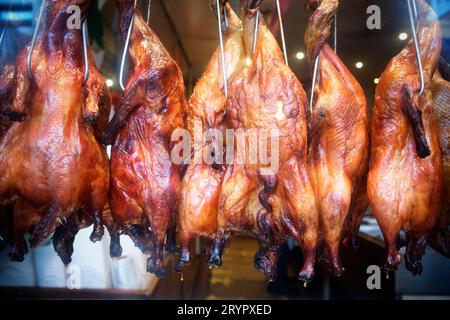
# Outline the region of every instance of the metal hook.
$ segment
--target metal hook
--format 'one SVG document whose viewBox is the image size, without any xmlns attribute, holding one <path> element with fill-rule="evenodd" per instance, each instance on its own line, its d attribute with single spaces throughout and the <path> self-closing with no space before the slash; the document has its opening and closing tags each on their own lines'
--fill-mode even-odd
<svg viewBox="0 0 450 320">
<path fill-rule="evenodd" d="M 311 89 L 310 104 L 310 111 L 312 114 L 313 109 L 314 95 L 314 90 L 317 79 L 318 68 L 319 62 L 319 56 L 317 56 L 315 60 L 314 65 L 312 83 Z M 337 52 L 337 13 L 336 11 L 334 18 L 333 29 L 334 27 L 333 36 L 333 40 L 334 50 L 336 54 Z"/>
<path fill-rule="evenodd" d="M 333 41 L 334 39 L 334 50 L 336 54 L 337 52 L 337 11 L 334 18 L 334 32 L 333 37 L 334 37 Z"/>
<path fill-rule="evenodd" d="M 45 0 L 42 0 L 42 1 L 39 13 L 32 39 L 27 57 L 27 72 L 28 76 L 30 79 L 32 78 L 31 67 L 32 52 L 33 52 L 36 41 L 39 28 L 42 18 L 45 6 Z"/>
<path fill-rule="evenodd" d="M 319 61 L 319 56 L 317 56 L 315 60 L 314 65 L 313 75 L 311 88 L 310 105 L 310 109 L 311 115 L 313 110 L 314 92 L 315 86 L 317 78 L 318 69 Z"/>
<path fill-rule="evenodd" d="M 252 53 L 254 53 L 254 52 L 256 48 L 257 41 L 259 28 L 259 11 L 257 11 L 256 16 L 255 27 L 253 43 Z"/>
<path fill-rule="evenodd" d="M 84 74 L 84 83 L 86 83 L 89 77 L 89 65 L 88 50 L 87 37 L 88 39 L 87 32 L 87 23 L 85 20 L 82 25 L 82 35 L 83 45 L 84 63 L 85 67 Z"/>
<path fill-rule="evenodd" d="M 419 94 L 420 97 L 423 93 L 425 88 L 425 80 L 423 67 L 420 54 L 420 50 L 416 33 L 416 27 L 414 19 L 412 5 L 411 5 L 411 1 L 414 3 L 413 6 L 415 6 L 414 0 L 408 0 L 407 0 L 408 8 L 408 12 L 411 26 L 414 45 L 415 46 L 416 56 L 418 64 L 419 70 L 420 75 L 421 87 Z"/>
<path fill-rule="evenodd" d="M 128 50 L 134 23 L 135 15 L 135 11 L 134 11 L 132 16 L 128 30 L 124 48 L 122 55 L 120 67 L 119 82 L 120 86 L 123 91 L 125 91 L 125 86 L 123 82 L 123 78 L 124 68 Z M 138 0 L 134 0 L 134 10 L 136 9 L 137 1 Z"/>
<path fill-rule="evenodd" d="M 221 54 L 221 61 L 222 73 L 224 84 L 224 92 L 226 98 L 228 95 L 227 76 L 227 72 L 225 62 L 225 57 L 223 39 L 221 17 L 220 0 L 216 0 L 217 12 L 217 17 L 219 33 L 219 37 Z"/>
<path fill-rule="evenodd" d="M 0 37 L 0 47 L 3 41 L 4 36 L 6 32 L 7 27 L 6 24 L 2 30 Z M 11 0 L 10 1 L 8 11 L 8 16 L 7 14 L 8 18 L 6 19 L 10 20 L 11 16 L 11 10 L 13 1 Z"/>
<path fill-rule="evenodd" d="M 283 23 L 280 6 L 279 0 L 276 0 L 277 9 L 279 22 L 280 26 L 280 31 L 282 43 L 283 51 L 286 65 L 290 65 L 288 63 L 288 59 L 286 45 L 284 30 Z"/>
<path fill-rule="evenodd" d="M 149 25 L 151 12 L 151 6 L 152 0 L 148 0 L 147 13 L 146 24 Z"/>
</svg>

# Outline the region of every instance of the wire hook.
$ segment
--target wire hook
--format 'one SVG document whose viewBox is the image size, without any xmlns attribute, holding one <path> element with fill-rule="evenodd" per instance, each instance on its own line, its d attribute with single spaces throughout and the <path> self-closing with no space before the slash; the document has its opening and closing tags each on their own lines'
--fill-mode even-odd
<svg viewBox="0 0 450 320">
<path fill-rule="evenodd" d="M 45 0 L 42 0 L 40 9 L 37 21 L 36 20 L 36 25 L 33 34 L 32 39 L 27 57 L 27 73 L 29 78 L 32 79 L 31 63 L 32 55 L 36 42 L 37 36 L 41 22 L 45 6 Z"/>
<path fill-rule="evenodd" d="M 314 65 L 312 81 L 311 90 L 310 102 L 309 104 L 311 114 L 313 110 L 314 95 L 314 91 L 317 80 L 318 67 L 319 63 L 319 55 L 318 55 L 315 60 Z M 337 53 L 337 10 L 334 17 L 334 22 L 333 24 L 334 30 L 333 34 L 334 48 L 335 53 Z"/>
<path fill-rule="evenodd" d="M 252 52 L 253 54 L 256 48 L 257 41 L 259 28 L 259 9 L 256 13 L 255 29 L 254 34 L 253 45 Z"/>
<path fill-rule="evenodd" d="M 0 47 L 3 41 L 4 36 L 6 32 L 7 27 L 6 24 L 2 30 L 0 37 Z M 8 14 L 7 16 L 9 21 L 11 17 L 11 13 L 12 5 L 13 1 L 11 0 L 10 1 L 8 10 Z"/>
<path fill-rule="evenodd" d="M 125 91 L 125 86 L 123 82 L 123 76 L 126 59 L 130 41 L 133 28 L 133 26 L 135 18 L 135 13 L 137 2 L 137 0 L 135 0 L 134 3 L 134 10 L 130 23 L 128 30 L 124 48 L 122 55 L 120 67 L 119 79 L 119 83 L 122 90 Z"/>
<path fill-rule="evenodd" d="M 425 88 L 425 80 L 423 66 L 421 59 L 419 46 L 416 31 L 416 27 L 414 15 L 412 6 L 413 7 L 415 7 L 415 1 L 413 0 L 407 0 L 408 8 L 408 12 L 411 26 L 414 45 L 415 46 L 416 56 L 418 64 L 419 70 L 420 75 L 421 87 L 419 94 L 420 97 L 423 93 Z M 416 9 L 415 8 L 417 14 L 417 7 Z"/>
<path fill-rule="evenodd" d="M 282 43 L 283 50 L 285 62 L 288 67 L 289 63 L 288 65 L 288 59 L 286 45 L 284 30 L 282 17 L 279 0 L 276 0 L 276 4 L 277 8 L 278 16 L 280 27 L 280 31 Z"/>
<path fill-rule="evenodd" d="M 220 0 L 216 0 L 217 14 L 218 28 L 219 32 L 219 36 L 221 55 L 221 61 L 222 73 L 224 85 L 224 92 L 226 98 L 228 95 L 227 76 L 227 72 L 225 62 L 225 57 L 223 39 L 221 17 Z"/>
<path fill-rule="evenodd" d="M 148 0 L 147 11 L 147 13 L 146 24 L 149 25 L 151 13 L 151 6 L 152 0 Z"/>
<path fill-rule="evenodd" d="M 82 33 L 83 47 L 84 63 L 85 67 L 84 74 L 84 83 L 86 83 L 89 77 L 89 65 L 88 48 L 87 24 L 86 20 L 85 20 L 82 25 Z"/>
</svg>

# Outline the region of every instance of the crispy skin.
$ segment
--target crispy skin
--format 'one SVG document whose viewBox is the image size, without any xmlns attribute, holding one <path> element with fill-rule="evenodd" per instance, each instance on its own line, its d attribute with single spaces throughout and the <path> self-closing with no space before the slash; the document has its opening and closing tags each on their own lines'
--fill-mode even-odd
<svg viewBox="0 0 450 320">
<path fill-rule="evenodd" d="M 362 88 L 336 54 L 325 41 L 324 35 L 329 36 L 332 19 L 335 14 L 338 4 L 338 0 L 324 0 L 310 18 L 305 36 L 305 40 L 312 64 L 319 56 L 319 64 L 314 104 L 311 119 L 311 136 L 310 155 L 313 181 L 317 196 L 321 221 L 321 230 L 331 266 L 334 274 L 338 276 L 344 271 L 339 256 L 340 243 L 345 233 L 346 221 L 350 223 L 350 236 L 355 244 L 358 234 L 359 224 L 368 204 L 365 195 L 365 178 L 368 168 L 369 139 L 366 100 Z"/>
<path fill-rule="evenodd" d="M 103 139 L 107 144 L 114 141 L 111 158 L 111 185 L 110 202 L 112 215 L 121 228 L 132 237 L 138 246 L 145 251 L 152 250 L 146 269 L 162 278 L 168 272 L 163 261 L 163 253 L 167 230 L 174 227 L 174 213 L 181 189 L 180 176 L 180 167 L 173 163 L 170 154 L 174 144 L 171 140 L 172 132 L 178 128 L 184 128 L 185 122 L 186 102 L 184 96 L 184 84 L 180 69 L 154 33 L 146 24 L 138 11 L 134 12 L 133 1 L 117 1 L 120 12 L 120 26 L 122 37 L 125 39 L 133 12 L 135 16 L 129 51 L 132 65 L 131 73 L 119 108 L 103 134 Z M 152 230 L 149 235 L 148 226 Z"/>
<path fill-rule="evenodd" d="M 234 233 L 245 231 L 250 232 L 257 237 L 260 248 L 255 257 L 255 266 L 264 272 L 269 280 L 274 279 L 278 245 L 289 236 L 293 236 L 301 246 L 305 255 L 305 263 L 299 275 L 299 279 L 307 282 L 313 278 L 318 231 L 318 217 L 314 194 L 307 166 L 306 122 L 305 111 L 307 104 L 306 95 L 300 83 L 293 73 L 285 64 L 282 53 L 275 39 L 261 19 L 255 52 L 251 55 L 258 6 L 254 7 L 254 1 L 242 1 L 242 19 L 244 27 L 244 42 L 252 63 L 234 78 L 230 85 L 227 109 L 230 123 L 233 129 L 277 129 L 279 142 L 279 171 L 270 175 L 264 175 L 262 169 L 268 166 L 259 161 L 255 164 L 240 164 L 236 162 L 228 167 L 219 200 L 218 229 L 211 258 L 212 264 L 220 264 L 220 255 Z"/>
<path fill-rule="evenodd" d="M 14 81 L 14 74 L 15 68 L 11 65 L 6 65 L 1 69 L 0 80 L 0 137 L 4 135 L 4 134 L 10 126 L 11 122 L 6 111 L 7 106 L 11 99 L 13 83 Z"/>
<path fill-rule="evenodd" d="M 431 88 L 434 102 L 434 107 L 438 124 L 440 145 L 442 152 L 444 176 L 445 188 L 444 196 L 446 201 L 441 212 L 439 227 L 430 237 L 430 243 L 434 249 L 447 256 L 450 257 L 450 234 L 449 230 L 450 222 L 450 82 L 444 79 L 437 70 L 432 80 Z"/>
<path fill-rule="evenodd" d="M 441 47 L 441 32 L 439 22 L 431 8 L 422 0 L 419 3 L 420 13 L 417 33 L 421 57 L 425 69 L 426 87 L 423 95 L 419 97 L 420 81 L 413 43 L 411 42 L 395 57 L 391 60 L 383 74 L 377 87 L 373 112 L 371 136 L 371 161 L 368 179 L 368 194 L 370 206 L 382 230 L 387 247 L 387 269 L 395 269 L 401 260 L 396 247 L 396 243 L 400 230 L 406 230 L 409 240 L 405 257 L 407 268 L 414 273 L 421 273 L 421 257 L 424 253 L 427 235 L 437 224 L 442 203 L 443 187 L 443 175 L 442 162 L 437 125 L 435 118 L 430 84 L 439 58 Z"/>
<path fill-rule="evenodd" d="M 11 119 L 22 121 L 12 123 L 8 130 L 0 140 L 0 201 L 15 202 L 13 246 L 10 255 L 13 260 L 22 260 L 28 248 L 22 236 L 33 227 L 30 243 L 33 248 L 53 232 L 61 219 L 67 218 L 80 209 L 85 210 L 92 218 L 95 225 L 91 240 L 95 241 L 101 238 L 103 231 L 101 216 L 107 199 L 109 180 L 108 160 L 104 148 L 95 138 L 93 126 L 95 122 L 87 122 L 85 116 L 87 103 L 83 90 L 92 96 L 90 105 L 100 110 L 107 110 L 109 106 L 100 106 L 103 96 L 92 91 L 95 87 L 104 88 L 104 81 L 91 62 L 90 77 L 86 85 L 83 84 L 83 72 L 82 39 L 80 30 L 70 30 L 66 29 L 67 7 L 71 5 L 79 5 L 83 20 L 90 0 L 55 1 L 47 0 L 46 5 L 49 13 L 40 32 L 32 58 L 32 79 L 28 78 L 26 70 L 26 55 L 28 50 L 24 49 L 17 59 L 10 102 L 5 108 Z M 106 117 L 99 111 L 94 113 L 99 118 Z M 106 90 L 102 95 L 110 95 Z"/>
<path fill-rule="evenodd" d="M 217 231 L 217 213 L 219 196 L 225 171 L 224 166 L 217 165 L 213 166 L 203 161 L 203 153 L 207 151 L 206 143 L 202 142 L 199 146 L 195 145 L 191 163 L 188 167 L 182 182 L 182 190 L 178 210 L 178 241 L 181 247 L 181 253 L 179 261 L 176 267 L 177 271 L 182 271 L 184 267 L 189 261 L 189 246 L 192 239 L 198 235 L 213 238 Z M 221 53 L 219 47 L 213 55 L 204 73 L 196 85 L 189 102 L 187 122 L 191 137 L 195 136 L 194 130 L 195 124 L 202 129 L 203 134 L 207 129 L 217 129 L 223 131 L 226 127 L 225 118 L 226 108 L 226 102 L 221 64 Z M 245 50 L 242 35 L 242 23 L 232 10 L 231 6 L 227 3 L 224 7 L 227 15 L 228 25 L 224 42 L 224 47 L 227 75 L 228 80 L 243 68 L 245 60 Z M 202 159 L 200 164 L 195 162 L 196 157 Z"/>
</svg>

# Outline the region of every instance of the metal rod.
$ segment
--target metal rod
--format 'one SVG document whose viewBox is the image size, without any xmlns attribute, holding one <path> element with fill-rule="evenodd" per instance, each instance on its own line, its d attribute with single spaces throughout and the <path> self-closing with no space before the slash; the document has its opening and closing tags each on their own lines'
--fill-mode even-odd
<svg viewBox="0 0 450 320">
<path fill-rule="evenodd" d="M 421 96 L 423 94 L 425 87 L 425 80 L 423 67 L 420 54 L 420 50 L 416 33 L 416 28 L 414 20 L 413 11 L 411 3 L 411 1 L 414 2 L 414 0 L 407 0 L 409 17 L 412 31 L 413 40 L 415 48 L 417 61 L 418 63 L 419 71 L 420 75 L 421 87 L 419 95 Z"/>
<path fill-rule="evenodd" d="M 223 7 L 223 11 L 224 19 L 225 27 L 228 28 L 228 23 L 227 12 L 225 6 Z"/>
<path fill-rule="evenodd" d="M 134 10 L 130 23 L 128 30 L 124 48 L 121 59 L 120 69 L 119 78 L 119 84 L 122 90 L 125 91 L 125 86 L 123 82 L 124 69 L 127 55 L 130 41 L 134 23 L 137 0 L 135 0 L 134 3 Z"/>
<path fill-rule="evenodd" d="M 418 12 L 415 0 L 413 0 L 412 3 L 413 10 L 415 22 L 417 25 L 418 19 Z"/>
<path fill-rule="evenodd" d="M 147 25 L 149 25 L 151 12 L 151 6 L 152 0 L 148 0 L 147 12 L 147 16 L 146 21 Z"/>
<path fill-rule="evenodd" d="M 256 16 L 255 27 L 253 43 L 252 53 L 254 53 L 254 52 L 256 48 L 257 40 L 258 36 L 259 24 L 259 11 L 257 11 Z"/>
<path fill-rule="evenodd" d="M 6 24 L 2 30 L 0 37 L 0 47 L 3 41 L 3 39 L 7 29 L 7 28 Z M 11 0 L 10 1 L 8 11 L 7 20 L 9 21 L 11 17 L 11 10 L 13 1 Z"/>
<path fill-rule="evenodd" d="M 337 52 L 337 11 L 334 18 L 334 35 L 333 33 L 334 39 L 334 50 L 336 54 Z"/>
<path fill-rule="evenodd" d="M 45 4 L 45 0 L 42 0 L 42 1 L 37 21 L 36 20 L 36 25 L 33 34 L 32 39 L 28 53 L 27 58 L 27 73 L 29 78 L 31 79 L 32 77 L 31 67 L 32 53 L 34 49 L 35 46 L 38 33 L 44 10 Z"/>
<path fill-rule="evenodd" d="M 221 55 L 221 61 L 222 73 L 224 84 L 224 92 L 226 98 L 228 95 L 227 77 L 227 73 L 225 61 L 225 56 L 223 40 L 221 17 L 220 0 L 216 0 L 217 12 L 217 18 L 218 24 L 219 36 Z"/>
<path fill-rule="evenodd" d="M 288 60 L 286 45 L 284 30 L 282 17 L 279 0 L 276 0 L 277 9 L 279 22 L 280 26 L 280 31 L 282 43 L 283 51 L 286 65 L 289 65 Z"/>
<path fill-rule="evenodd" d="M 316 60 L 315 58 L 314 66 L 312 82 L 311 88 L 310 105 L 310 111 L 312 115 L 313 110 L 314 94 L 315 86 L 317 79 L 318 68 L 319 62 L 319 56 L 317 56 Z"/>
<path fill-rule="evenodd" d="M 84 73 L 84 83 L 86 83 L 89 77 L 89 66 L 88 47 L 88 41 L 87 28 L 87 24 L 86 20 L 85 20 L 82 25 L 82 36 L 83 44 L 84 64 L 84 68 L 85 66 Z"/>
</svg>

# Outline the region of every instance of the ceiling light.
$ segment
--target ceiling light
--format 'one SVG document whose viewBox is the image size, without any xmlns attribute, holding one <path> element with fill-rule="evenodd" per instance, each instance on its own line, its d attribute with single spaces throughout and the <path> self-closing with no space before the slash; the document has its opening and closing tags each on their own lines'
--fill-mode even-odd
<svg viewBox="0 0 450 320">
<path fill-rule="evenodd" d="M 108 79 L 107 78 L 106 83 L 108 87 L 112 87 L 114 85 L 114 81 L 112 79 Z"/>
<path fill-rule="evenodd" d="M 399 34 L 398 38 L 403 41 L 407 39 L 408 38 L 408 34 L 404 32 L 403 32 Z"/>
<path fill-rule="evenodd" d="M 380 79 L 379 78 L 375 78 L 374 81 L 375 84 L 379 84 Z"/>
<path fill-rule="evenodd" d="M 305 54 L 304 53 L 300 51 L 301 52 L 297 52 L 296 54 L 296 58 L 299 60 L 301 60 L 305 58 Z"/>
<path fill-rule="evenodd" d="M 355 65 L 357 69 L 359 69 L 363 68 L 364 64 L 363 63 L 359 61 L 359 63 L 358 61 Z"/>
</svg>

